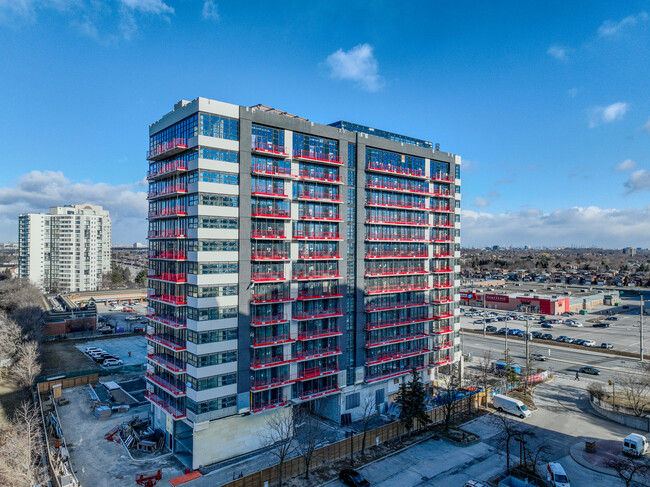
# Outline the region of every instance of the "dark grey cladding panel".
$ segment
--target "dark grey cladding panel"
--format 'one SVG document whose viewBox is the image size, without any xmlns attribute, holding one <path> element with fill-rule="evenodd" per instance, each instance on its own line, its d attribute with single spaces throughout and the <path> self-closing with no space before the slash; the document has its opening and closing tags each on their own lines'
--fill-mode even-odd
<svg viewBox="0 0 650 487">
<path fill-rule="evenodd" d="M 364 291 L 363 293 L 365 268 L 365 227 L 364 223 L 365 219 L 365 171 L 362 170 L 365 166 L 365 138 L 358 134 L 356 149 L 357 158 L 356 191 L 356 290 L 356 349 L 355 366 L 359 367 L 363 365 L 365 360 L 365 332 Z"/>
</svg>

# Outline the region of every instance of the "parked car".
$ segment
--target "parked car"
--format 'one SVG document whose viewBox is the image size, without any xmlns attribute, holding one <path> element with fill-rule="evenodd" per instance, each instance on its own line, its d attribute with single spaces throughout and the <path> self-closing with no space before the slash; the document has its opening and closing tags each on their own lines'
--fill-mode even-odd
<svg viewBox="0 0 650 487">
<path fill-rule="evenodd" d="M 532 414 L 523 402 L 517 399 L 499 394 L 495 394 L 493 397 L 493 406 L 499 411 L 505 411 L 518 416 L 523 419 L 528 417 Z"/>
<path fill-rule="evenodd" d="M 601 342 L 600 348 L 607 349 L 611 349 L 613 348 L 613 344 L 608 342 L 603 342 L 602 344 Z"/>
<path fill-rule="evenodd" d="M 552 334 L 548 333 L 544 333 L 546 334 L 542 334 L 540 338 L 546 340 L 552 340 L 553 338 Z"/>
<path fill-rule="evenodd" d="M 568 337 L 565 339 L 565 343 L 573 343 L 577 340 L 576 339 L 572 337 Z"/>
<path fill-rule="evenodd" d="M 591 326 L 596 327 L 603 328 L 607 328 L 611 326 L 609 323 L 605 323 L 599 322 L 600 323 L 595 323 Z"/>
<path fill-rule="evenodd" d="M 629 435 L 624 439 L 623 446 L 623 453 L 627 455 L 634 456 L 638 457 L 644 455 L 648 449 L 648 443 L 646 437 L 642 435 L 634 434 L 634 433 Z"/>
<path fill-rule="evenodd" d="M 507 329 L 506 328 L 503 328 L 499 329 L 496 333 L 500 335 L 505 335 L 507 333 Z"/>
<path fill-rule="evenodd" d="M 541 324 L 542 329 L 543 328 L 552 329 L 554 326 L 550 323 L 545 322 Z"/>
<path fill-rule="evenodd" d="M 134 309 L 129 307 L 126 307 L 121 311 L 126 312 L 134 312 Z"/>
<path fill-rule="evenodd" d="M 541 338 L 542 334 L 542 333 L 538 331 L 534 331 L 530 334 L 534 337 L 532 338 Z"/>
<path fill-rule="evenodd" d="M 488 487 L 487 484 L 484 483 L 476 480 L 469 480 L 462 486 L 465 487 Z"/>
<path fill-rule="evenodd" d="M 588 366 L 584 366 L 579 369 L 579 372 L 592 375 L 600 375 L 600 371 L 594 367 Z"/>
<path fill-rule="evenodd" d="M 518 335 L 521 331 L 522 330 L 514 329 L 508 329 L 508 335 Z"/>
<path fill-rule="evenodd" d="M 497 328 L 494 326 L 490 325 L 486 327 L 486 331 L 491 333 L 495 333 L 497 332 Z"/>
<path fill-rule="evenodd" d="M 137 321 L 141 319 L 141 317 L 136 315 L 132 316 L 129 316 L 124 319 L 127 321 Z"/>
<path fill-rule="evenodd" d="M 562 335 L 558 337 L 554 340 L 560 342 L 564 342 L 568 337 L 564 335 Z"/>
<path fill-rule="evenodd" d="M 611 316 L 606 318 L 605 319 L 605 320 L 612 321 L 618 321 L 619 318 L 615 316 Z"/>
<path fill-rule="evenodd" d="M 96 347 L 88 347 L 85 349 L 85 353 L 90 354 L 88 353 L 99 351 L 101 351 L 102 350 Z"/>
<path fill-rule="evenodd" d="M 530 356 L 531 359 L 541 361 L 546 361 L 547 359 L 548 358 L 544 355 L 540 353 L 532 353 Z"/>
<path fill-rule="evenodd" d="M 573 314 L 569 312 L 565 312 L 560 315 L 565 316 L 570 316 Z"/>
<path fill-rule="evenodd" d="M 583 345 L 585 341 L 584 339 L 575 339 L 573 343 L 577 345 Z"/>
<path fill-rule="evenodd" d="M 504 317 L 497 317 L 496 320 L 500 322 L 506 321 L 506 318 Z"/>
<path fill-rule="evenodd" d="M 596 346 L 596 342 L 594 340 L 590 340 L 588 339 L 589 340 L 584 340 L 584 342 L 582 344 L 583 346 L 588 347 L 594 347 Z"/>
<path fill-rule="evenodd" d="M 547 466 L 547 480 L 552 487 L 570 487 L 570 482 L 568 477 L 560 463 L 554 462 L 550 462 Z"/>
<path fill-rule="evenodd" d="M 574 321 L 570 323 L 567 323 L 568 326 L 573 327 L 583 327 L 583 325 L 581 323 Z"/>
<path fill-rule="evenodd" d="M 122 365 L 122 361 L 117 359 L 113 359 L 106 359 L 103 363 L 102 365 L 106 367 L 109 367 Z"/>
<path fill-rule="evenodd" d="M 370 482 L 365 479 L 360 473 L 354 470 L 350 469 L 345 469 L 340 471 L 339 476 L 340 480 L 347 485 L 351 487 L 360 487 L 371 486 Z"/>
<path fill-rule="evenodd" d="M 482 319 L 478 319 L 473 321 L 473 324 L 482 324 L 486 321 Z"/>
<path fill-rule="evenodd" d="M 494 318 L 488 318 L 484 320 L 486 321 L 484 322 L 489 323 L 495 322 L 498 321 Z"/>
</svg>

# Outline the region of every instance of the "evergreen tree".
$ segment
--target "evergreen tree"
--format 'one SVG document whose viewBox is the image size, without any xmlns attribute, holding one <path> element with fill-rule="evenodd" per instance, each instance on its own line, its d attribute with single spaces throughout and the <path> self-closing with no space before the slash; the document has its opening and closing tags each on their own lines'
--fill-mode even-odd
<svg viewBox="0 0 650 487">
<path fill-rule="evenodd" d="M 429 424 L 431 420 L 426 413 L 425 400 L 426 396 L 426 392 L 416 367 L 412 367 L 410 382 L 403 382 L 400 384 L 397 401 L 401 406 L 401 415 L 409 435 L 414 426 L 414 422 L 417 421 L 419 426 Z"/>
</svg>

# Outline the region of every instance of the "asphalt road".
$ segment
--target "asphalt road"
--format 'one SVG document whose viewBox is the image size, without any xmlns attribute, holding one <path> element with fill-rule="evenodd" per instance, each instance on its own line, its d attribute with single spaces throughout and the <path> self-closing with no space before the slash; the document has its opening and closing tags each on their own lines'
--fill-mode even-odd
<svg viewBox="0 0 650 487">
<path fill-rule="evenodd" d="M 642 369 L 639 360 L 600 353 L 594 350 L 565 348 L 546 341 L 535 340 L 530 343 L 530 353 L 542 353 L 548 357 L 548 361 L 531 361 L 532 364 L 544 369 L 552 370 L 553 374 L 574 377 L 577 370 L 582 366 L 593 366 L 601 371 L 601 375 L 587 377 L 598 380 L 607 381 L 619 374 L 630 373 L 641 373 Z M 491 335 L 485 336 L 468 333 L 463 333 L 463 353 L 472 352 L 474 363 L 482 357 L 485 351 L 489 350 L 494 360 L 502 359 L 504 355 L 505 343 L 504 337 Z M 508 340 L 508 346 L 511 356 L 518 365 L 525 365 L 525 345 L 523 341 L 513 340 Z M 582 379 L 585 374 L 581 374 Z M 472 363 L 467 364 L 471 367 Z"/>
</svg>

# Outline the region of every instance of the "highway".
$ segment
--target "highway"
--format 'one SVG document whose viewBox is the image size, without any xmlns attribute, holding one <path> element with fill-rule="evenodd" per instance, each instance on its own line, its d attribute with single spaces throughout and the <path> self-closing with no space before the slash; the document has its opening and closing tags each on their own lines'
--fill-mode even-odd
<svg viewBox="0 0 650 487">
<path fill-rule="evenodd" d="M 550 342 L 535 340 L 529 343 L 530 353 L 541 353 L 548 357 L 548 361 L 531 361 L 531 366 L 551 370 L 554 374 L 574 377 L 579 367 L 588 365 L 595 367 L 602 372 L 599 376 L 580 374 L 581 378 L 587 378 L 606 381 L 613 379 L 618 375 L 631 373 L 642 374 L 642 367 L 638 359 L 605 354 L 590 350 L 570 349 L 554 345 Z M 471 352 L 473 356 L 473 364 L 468 362 L 469 368 L 476 364 L 486 350 L 490 351 L 493 360 L 503 359 L 504 353 L 504 337 L 496 335 L 483 336 L 471 333 L 463 333 L 463 353 Z M 523 341 L 515 340 L 508 340 L 508 346 L 512 359 L 519 365 L 525 365 L 525 345 Z"/>
</svg>

